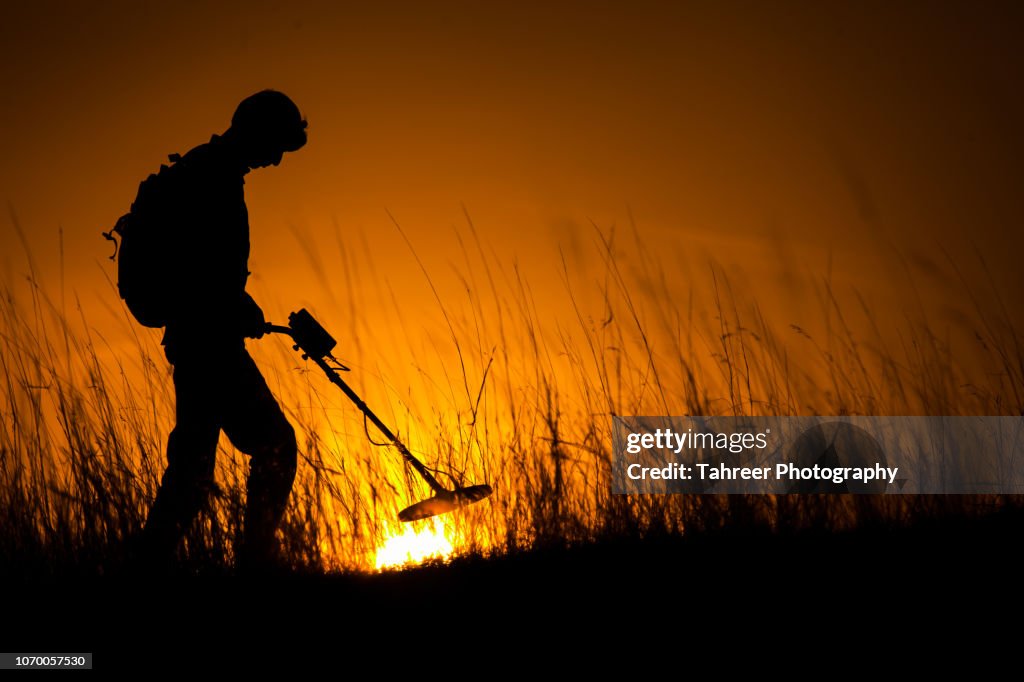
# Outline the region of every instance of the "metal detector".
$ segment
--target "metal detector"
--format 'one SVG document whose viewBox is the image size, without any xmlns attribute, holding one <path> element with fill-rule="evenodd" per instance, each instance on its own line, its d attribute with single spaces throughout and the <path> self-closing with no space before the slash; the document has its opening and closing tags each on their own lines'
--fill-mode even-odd
<svg viewBox="0 0 1024 682">
<path fill-rule="evenodd" d="M 268 332 L 284 334 L 290 336 L 294 342 L 294 349 L 303 353 L 303 358 L 311 360 L 321 368 L 331 382 L 338 386 L 345 394 L 396 448 L 407 462 L 412 466 L 434 491 L 434 496 L 403 509 L 398 515 L 401 521 L 408 522 L 446 513 L 481 500 L 493 494 L 492 487 L 486 484 L 463 487 L 450 490 L 441 485 L 431 473 L 372 411 L 365 403 L 339 375 L 339 371 L 350 371 L 347 367 L 338 362 L 331 353 L 337 342 L 312 316 L 305 308 L 289 315 L 288 326 L 268 324 L 266 328 Z"/>
</svg>

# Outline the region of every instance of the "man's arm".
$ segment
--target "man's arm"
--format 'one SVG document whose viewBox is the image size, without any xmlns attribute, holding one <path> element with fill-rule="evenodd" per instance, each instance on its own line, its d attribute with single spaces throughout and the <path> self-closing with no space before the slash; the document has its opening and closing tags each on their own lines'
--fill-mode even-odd
<svg viewBox="0 0 1024 682">
<path fill-rule="evenodd" d="M 265 316 L 261 308 L 247 292 L 243 292 L 243 299 L 240 307 L 239 324 L 241 333 L 247 338 L 260 339 L 265 333 L 266 321 Z"/>
</svg>

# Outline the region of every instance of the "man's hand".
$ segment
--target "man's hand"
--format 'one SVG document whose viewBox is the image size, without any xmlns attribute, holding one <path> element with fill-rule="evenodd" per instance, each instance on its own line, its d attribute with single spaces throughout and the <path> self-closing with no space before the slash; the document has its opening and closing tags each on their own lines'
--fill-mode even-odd
<svg viewBox="0 0 1024 682">
<path fill-rule="evenodd" d="M 241 333 L 247 338 L 259 339 L 263 337 L 266 332 L 267 323 L 263 311 L 250 295 L 246 293 L 243 299 L 240 312 L 240 317 Z"/>
</svg>

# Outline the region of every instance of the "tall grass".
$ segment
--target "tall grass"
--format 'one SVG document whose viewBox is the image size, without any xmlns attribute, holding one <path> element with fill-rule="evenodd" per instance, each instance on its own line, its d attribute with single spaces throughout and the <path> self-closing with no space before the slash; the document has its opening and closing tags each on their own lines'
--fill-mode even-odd
<svg viewBox="0 0 1024 682">
<path fill-rule="evenodd" d="M 593 229 L 586 263 L 562 254 L 558 273 L 537 284 L 487 247 L 471 221 L 458 233 L 457 287 L 444 287 L 411 248 L 435 304 L 440 325 L 428 331 L 409 320 L 365 241 L 337 239 L 330 265 L 322 244 L 305 243 L 310 266 L 325 288 L 344 291 L 314 311 L 342 342 L 344 360 L 356 367 L 352 383 L 447 484 L 492 483 L 494 498 L 444 518 L 458 552 L 500 553 L 626 536 L 676 535 L 734 529 L 850 528 L 865 523 L 905 524 L 940 514 L 969 514 L 984 506 L 973 500 L 919 496 L 872 498 L 797 496 L 616 496 L 609 493 L 612 415 L 1023 414 L 1024 358 L 1011 316 L 995 297 L 990 305 L 971 289 L 974 308 L 961 312 L 957 337 L 976 341 L 965 350 L 926 316 L 903 318 L 897 329 L 885 330 L 865 297 L 842 301 L 829 278 L 818 279 L 809 290 L 823 335 L 762 309 L 755 296 L 711 262 L 703 275 L 671 275 L 637 232 Z M 113 343 L 89 322 L 76 300 L 70 314 L 62 294 L 55 303 L 31 267 L 24 283 L 5 282 L 0 307 L 0 370 L 4 385 L 0 439 L 0 567 L 15 574 L 117 571 L 122 567 L 131 540 L 139 531 L 163 470 L 166 436 L 173 424 L 173 390 L 156 336 L 140 331 L 129 345 Z M 253 346 L 255 354 L 300 436 L 300 471 L 280 534 L 286 555 L 297 570 L 370 569 L 377 546 L 397 529 L 396 512 L 428 492 L 397 456 L 368 442 L 360 416 L 279 339 Z M 229 571 L 242 519 L 247 461 L 224 443 L 218 458 L 217 490 L 181 548 L 179 559 L 187 571 Z M 566 315 L 550 317 L 551 299 L 563 301 Z"/>
</svg>

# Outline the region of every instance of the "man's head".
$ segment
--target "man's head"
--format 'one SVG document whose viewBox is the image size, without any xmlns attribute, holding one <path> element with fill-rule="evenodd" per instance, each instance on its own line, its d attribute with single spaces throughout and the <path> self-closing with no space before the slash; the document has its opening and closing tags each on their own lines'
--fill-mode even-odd
<svg viewBox="0 0 1024 682">
<path fill-rule="evenodd" d="M 259 168 L 280 163 L 282 157 L 285 152 L 295 151 L 305 145 L 307 123 L 302 117 L 296 104 L 283 93 L 272 90 L 264 90 L 245 99 L 239 104 L 232 118 L 231 126 L 227 134 L 235 144 L 240 153 L 242 162 L 250 168 Z"/>
</svg>

